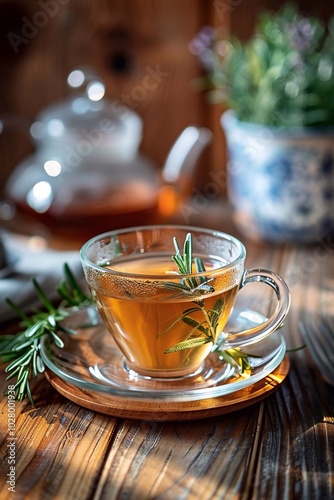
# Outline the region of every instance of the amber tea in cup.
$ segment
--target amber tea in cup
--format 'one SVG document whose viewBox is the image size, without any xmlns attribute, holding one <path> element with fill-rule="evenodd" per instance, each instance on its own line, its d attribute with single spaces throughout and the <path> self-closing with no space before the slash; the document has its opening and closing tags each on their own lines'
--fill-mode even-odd
<svg viewBox="0 0 334 500">
<path fill-rule="evenodd" d="M 172 379 L 189 376 L 199 371 L 209 353 L 220 344 L 227 348 L 247 345 L 259 341 L 272 333 L 282 322 L 288 311 L 290 303 L 289 290 L 283 279 L 274 272 L 265 270 L 244 270 L 245 250 L 243 244 L 234 237 L 221 232 L 199 228 L 179 226 L 148 226 L 108 232 L 90 239 L 81 249 L 81 256 L 85 277 L 103 321 L 125 358 L 125 369 L 140 376 L 162 379 Z M 253 281 L 260 281 L 268 284 L 276 291 L 277 305 L 275 312 L 265 323 L 244 332 L 229 334 L 224 330 L 240 288 Z"/>
</svg>

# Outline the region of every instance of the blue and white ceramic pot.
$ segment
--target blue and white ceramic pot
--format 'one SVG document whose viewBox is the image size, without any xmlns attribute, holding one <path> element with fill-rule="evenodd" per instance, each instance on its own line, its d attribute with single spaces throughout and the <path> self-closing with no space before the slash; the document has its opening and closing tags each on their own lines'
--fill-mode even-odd
<svg viewBox="0 0 334 500">
<path fill-rule="evenodd" d="M 238 121 L 230 110 L 222 115 L 221 123 L 227 140 L 228 154 L 227 176 L 228 180 L 228 196 L 234 220 L 241 232 L 248 237 L 281 243 L 287 242 L 302 243 L 314 242 L 334 231 L 334 129 L 280 129 L 247 123 Z"/>
</svg>

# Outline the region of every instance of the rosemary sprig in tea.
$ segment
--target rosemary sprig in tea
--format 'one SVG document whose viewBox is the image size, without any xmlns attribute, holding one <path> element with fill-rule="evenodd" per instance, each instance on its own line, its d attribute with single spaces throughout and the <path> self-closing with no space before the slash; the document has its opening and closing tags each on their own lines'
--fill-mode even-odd
<svg viewBox="0 0 334 500">
<path fill-rule="evenodd" d="M 83 306 L 92 302 L 92 298 L 84 293 L 67 264 L 64 264 L 64 277 L 56 289 L 62 301 L 58 309 L 54 306 L 36 280 L 33 280 L 33 285 L 37 295 L 44 309 L 37 309 L 30 317 L 8 298 L 8 303 L 21 319 L 20 326 L 24 328 L 19 334 L 0 336 L 0 364 L 9 363 L 5 370 L 8 374 L 7 380 L 15 378 L 16 398 L 21 401 L 27 396 L 33 406 L 34 404 L 30 387 L 30 380 L 45 370 L 43 361 L 40 355 L 40 344 L 42 339 L 46 334 L 59 347 L 63 347 L 63 342 L 59 336 L 58 332 L 64 332 L 68 334 L 74 334 L 72 330 L 63 327 L 61 323 L 69 314 L 66 308 L 76 306 Z"/>
<path fill-rule="evenodd" d="M 62 322 L 69 314 L 67 308 L 75 306 L 80 307 L 93 303 L 92 298 L 84 293 L 67 264 L 64 264 L 64 277 L 56 289 L 60 297 L 61 303 L 58 307 L 54 306 L 36 280 L 33 280 L 33 286 L 44 309 L 36 309 L 30 317 L 10 299 L 6 300 L 21 319 L 20 325 L 24 329 L 17 334 L 0 336 L 0 364 L 8 364 L 5 370 L 8 374 L 7 380 L 15 379 L 16 397 L 20 402 L 27 396 L 33 406 L 34 404 L 29 382 L 45 369 L 40 353 L 41 340 L 47 335 L 59 348 L 63 347 L 63 342 L 59 336 L 59 331 L 70 335 L 76 332 L 62 326 Z M 193 296 L 193 307 L 186 309 L 180 318 L 167 329 L 161 335 L 169 330 L 179 321 L 183 321 L 191 327 L 188 337 L 183 341 L 169 348 L 166 353 L 198 346 L 211 342 L 215 345 L 220 333 L 217 329 L 219 317 L 223 306 L 223 299 L 218 299 L 212 309 L 206 311 L 203 298 L 198 298 L 214 291 L 209 279 L 203 274 L 199 277 L 181 277 L 179 283 L 165 282 L 166 288 Z M 186 238 L 182 255 L 175 237 L 174 244 L 176 253 L 172 257 L 177 266 L 179 275 L 190 275 L 194 264 L 197 273 L 206 273 L 202 260 L 192 256 L 192 238 L 190 232 Z M 248 356 L 238 348 L 222 350 L 221 344 L 216 347 L 220 357 L 237 368 L 239 372 L 244 373 L 250 370 Z M 200 310 L 203 316 L 203 321 L 199 322 L 192 317 L 193 313 Z"/>
<path fill-rule="evenodd" d="M 180 279 L 179 283 L 166 282 L 165 287 L 181 294 L 186 294 L 195 297 L 192 302 L 194 306 L 183 311 L 182 315 L 165 330 L 160 334 L 162 335 L 171 330 L 177 323 L 181 321 L 189 325 L 191 328 L 186 339 L 172 346 L 165 351 L 166 354 L 175 352 L 186 349 L 198 347 L 211 342 L 216 349 L 221 359 L 235 367 L 239 373 L 249 373 L 251 369 L 248 355 L 242 352 L 240 348 L 228 349 L 223 349 L 223 343 L 216 344 L 221 333 L 218 329 L 219 318 L 224 304 L 224 298 L 218 298 L 212 309 L 206 310 L 203 298 L 196 298 L 207 294 L 211 294 L 215 291 L 209 278 L 204 275 L 188 277 L 193 273 L 193 265 L 197 273 L 205 273 L 205 268 L 202 259 L 197 257 L 193 259 L 192 244 L 192 236 L 189 232 L 185 239 L 182 255 L 176 238 L 173 239 L 175 250 L 175 254 L 172 258 L 176 265 L 178 270 L 178 274 L 188 276 Z M 200 311 L 202 315 L 202 322 L 191 316 Z"/>
</svg>

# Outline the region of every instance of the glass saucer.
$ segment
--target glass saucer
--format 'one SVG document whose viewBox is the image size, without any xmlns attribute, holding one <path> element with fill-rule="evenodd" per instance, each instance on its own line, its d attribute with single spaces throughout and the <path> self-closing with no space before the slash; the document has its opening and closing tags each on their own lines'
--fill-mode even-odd
<svg viewBox="0 0 334 500">
<path fill-rule="evenodd" d="M 277 368 L 284 358 L 286 351 L 286 345 L 281 333 L 277 331 L 258 343 L 245 347 L 244 351 L 248 354 L 252 368 L 251 374 L 247 376 L 239 375 L 235 368 L 221 360 L 218 353 L 214 351 L 209 355 L 201 369 L 190 377 L 178 380 L 159 381 L 152 379 L 141 377 L 126 369 L 124 358 L 112 338 L 103 325 L 100 323 L 96 325 L 87 324 L 76 328 L 76 335 L 59 334 L 65 344 L 63 348 L 57 348 L 48 338 L 44 338 L 41 344 L 41 356 L 46 366 L 56 375 L 67 382 L 82 389 L 123 398 L 136 398 L 159 401 L 193 401 L 217 397 L 233 393 L 250 386 L 263 379 Z M 251 310 L 235 310 L 229 320 L 227 331 L 235 332 L 250 328 L 263 322 L 266 318 L 258 313 Z"/>
</svg>

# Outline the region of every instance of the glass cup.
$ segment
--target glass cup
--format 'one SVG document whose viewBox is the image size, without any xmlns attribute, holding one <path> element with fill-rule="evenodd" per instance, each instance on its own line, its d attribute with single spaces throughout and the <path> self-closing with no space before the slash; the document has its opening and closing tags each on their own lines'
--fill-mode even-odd
<svg viewBox="0 0 334 500">
<path fill-rule="evenodd" d="M 263 269 L 245 270 L 244 264 L 246 253 L 244 245 L 233 236 L 214 230 L 183 226 L 148 226 L 117 230 L 96 236 L 85 243 L 80 252 L 85 277 L 103 321 L 125 358 L 124 369 L 129 373 L 158 380 L 171 380 L 190 376 L 200 371 L 207 356 L 213 350 L 244 346 L 261 341 L 280 326 L 288 312 L 290 305 L 290 293 L 285 281 L 275 272 Z M 224 329 L 234 305 L 239 289 L 252 282 L 263 282 L 274 290 L 277 301 L 276 309 L 264 323 L 238 333 L 227 333 Z"/>
</svg>

